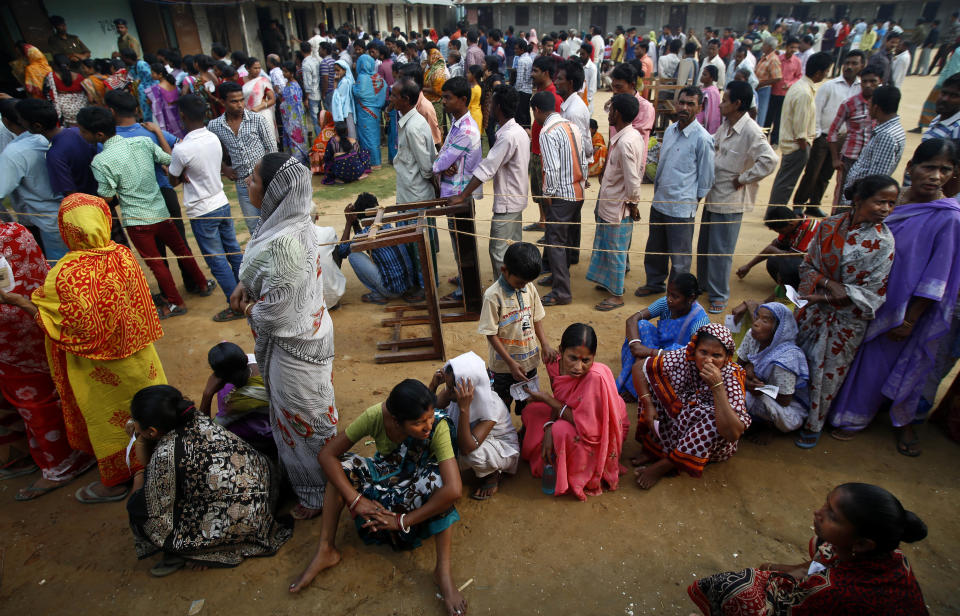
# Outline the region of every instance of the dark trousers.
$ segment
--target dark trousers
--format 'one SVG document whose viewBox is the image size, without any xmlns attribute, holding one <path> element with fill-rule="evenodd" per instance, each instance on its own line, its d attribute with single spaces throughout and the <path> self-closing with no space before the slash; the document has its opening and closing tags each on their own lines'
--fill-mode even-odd
<svg viewBox="0 0 960 616">
<path fill-rule="evenodd" d="M 518 91 L 518 99 L 517 108 L 515 114 L 515 120 L 522 128 L 530 128 L 531 124 L 530 105 L 531 94 Z"/>
<path fill-rule="evenodd" d="M 572 225 L 567 225 L 569 228 L 568 239 L 567 262 L 568 266 L 579 264 L 580 257 L 582 210 L 582 201 L 581 204 L 575 212 L 573 220 L 576 224 Z M 550 259 L 549 254 L 544 251 L 544 255 L 542 261 L 541 272 L 550 272 Z"/>
<path fill-rule="evenodd" d="M 771 145 L 777 145 L 779 141 L 779 135 L 781 123 L 781 113 L 785 96 L 771 94 L 769 106 L 765 122 L 765 126 L 772 126 L 770 137 L 770 141 Z"/>
<path fill-rule="evenodd" d="M 800 282 L 799 268 L 805 257 L 799 254 L 796 256 L 773 256 L 766 259 L 766 267 L 769 274 L 774 281 L 781 285 L 789 285 L 798 289 Z"/>
<path fill-rule="evenodd" d="M 770 205 L 784 205 L 788 204 L 794 189 L 806 165 L 810 150 L 811 149 L 799 149 L 791 153 L 782 156 L 779 170 L 775 178 L 769 201 Z"/>
<path fill-rule="evenodd" d="M 512 402 L 514 405 L 514 411 L 517 415 L 521 415 L 522 410 L 527 405 L 528 400 L 520 401 L 513 400 L 510 391 L 510 387 L 518 382 L 509 371 L 508 373 L 493 373 L 493 382 L 492 387 L 494 391 L 501 399 L 508 410 L 509 411 Z M 537 369 L 535 368 L 526 373 L 526 381 L 536 377 L 537 373 Z"/>
<path fill-rule="evenodd" d="M 189 274 L 184 280 L 190 280 L 196 288 L 204 289 L 206 285 L 206 278 L 194 259 L 186 243 L 182 240 L 173 222 L 167 220 L 155 224 L 132 226 L 126 228 L 131 241 L 156 278 L 162 292 L 167 301 L 178 306 L 183 304 L 183 299 L 176 287 L 166 260 L 161 258 L 157 246 L 160 240 L 177 255 L 189 258 L 178 259 Z"/>
<path fill-rule="evenodd" d="M 644 264 L 646 277 L 644 288 L 660 292 L 665 291 L 668 275 L 672 277 L 677 274 L 689 272 L 691 267 L 695 218 L 679 218 L 666 215 L 651 207 L 650 216 L 650 227 L 645 252 Z"/>
<path fill-rule="evenodd" d="M 941 45 L 930 65 L 928 73 L 932 73 L 935 66 L 938 67 L 937 75 L 941 72 L 951 51 L 955 48 L 956 43 L 952 41 L 951 42 Z"/>
<path fill-rule="evenodd" d="M 551 205 L 546 208 L 546 222 L 545 241 L 549 246 L 544 248 L 544 257 L 549 260 L 550 270 L 553 280 L 552 295 L 558 300 L 565 302 L 572 299 L 569 270 L 569 247 L 572 246 L 573 228 L 578 225 L 566 224 L 550 224 L 554 223 L 567 223 L 574 222 L 584 201 L 569 201 L 553 198 Z"/>
<path fill-rule="evenodd" d="M 834 171 L 826 134 L 823 134 L 815 139 L 810 149 L 810 153 L 804 173 L 793 199 L 794 205 L 806 205 L 817 206 L 821 204 L 821 200 Z"/>
<path fill-rule="evenodd" d="M 185 229 L 181 207 L 176 191 L 172 188 L 161 188 L 160 190 L 163 197 L 172 222 L 184 244 L 187 244 Z M 205 288 L 205 281 L 199 287 L 195 285 L 185 261 L 177 259 L 177 263 L 182 275 L 184 281 L 184 285 L 187 291 L 193 293 L 202 292 Z M 157 248 L 159 256 L 166 257 L 166 245 L 158 236 L 157 241 Z"/>
</svg>

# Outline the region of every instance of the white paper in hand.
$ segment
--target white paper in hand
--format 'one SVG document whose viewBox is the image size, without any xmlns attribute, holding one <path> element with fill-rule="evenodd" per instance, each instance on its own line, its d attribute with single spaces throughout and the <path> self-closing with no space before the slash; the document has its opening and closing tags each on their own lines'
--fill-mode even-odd
<svg viewBox="0 0 960 616">
<path fill-rule="evenodd" d="M 510 393 L 512 398 L 517 401 L 522 401 L 526 400 L 530 397 L 528 391 L 539 391 L 539 386 L 538 379 L 532 379 L 525 382 L 514 383 L 510 388 Z"/>
<path fill-rule="evenodd" d="M 727 315 L 725 318 L 725 325 L 731 333 L 738 333 L 741 327 L 740 323 L 737 323 L 733 315 Z"/>
<path fill-rule="evenodd" d="M 775 400 L 779 393 L 779 387 L 775 385 L 770 384 L 766 384 L 762 386 L 757 388 L 756 387 L 756 391 L 764 394 L 770 397 Z"/>
<path fill-rule="evenodd" d="M 788 299 L 799 308 L 803 308 L 809 302 L 806 300 L 800 299 L 798 291 L 790 285 L 785 285 L 786 293 Z"/>
</svg>

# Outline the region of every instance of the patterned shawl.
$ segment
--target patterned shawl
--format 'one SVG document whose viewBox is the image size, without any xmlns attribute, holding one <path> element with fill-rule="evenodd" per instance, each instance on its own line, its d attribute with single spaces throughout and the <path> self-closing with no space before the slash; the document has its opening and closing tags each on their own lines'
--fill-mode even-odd
<svg viewBox="0 0 960 616">
<path fill-rule="evenodd" d="M 257 336 L 255 353 L 269 389 L 269 355 L 274 341 L 292 355 L 304 361 L 319 363 L 332 356 L 332 323 L 326 309 L 323 291 L 319 233 L 311 218 L 312 202 L 311 176 L 309 170 L 291 156 L 281 167 L 267 186 L 261 207 L 260 222 L 245 250 L 239 276 L 250 296 L 258 300 L 250 312 L 250 322 Z"/>
<path fill-rule="evenodd" d="M 387 91 L 386 84 L 381 76 L 376 73 L 376 64 L 373 58 L 366 54 L 362 54 L 357 61 L 357 79 L 352 88 L 356 103 L 376 113 L 385 105 Z"/>
<path fill-rule="evenodd" d="M 28 63 L 25 68 L 25 88 L 30 96 L 36 98 L 42 98 L 43 87 L 46 76 L 52 72 L 52 70 L 43 53 L 37 48 L 31 45 L 25 45 L 25 52 Z"/>
<path fill-rule="evenodd" d="M 4 378 L 3 364 L 13 366 L 25 373 L 49 373 L 44 345 L 45 337 L 29 315 L 18 307 L 10 305 L 0 305 L 0 379 Z M 0 222 L 0 253 L 11 267 L 15 283 L 12 293 L 28 296 L 42 285 L 49 268 L 43 254 L 30 232 L 20 224 L 12 222 Z"/>
<path fill-rule="evenodd" d="M 434 48 L 430 50 L 428 58 L 429 64 L 429 68 L 426 69 L 424 81 L 424 89 L 435 96 L 439 97 L 443 86 L 446 80 L 446 65 L 442 55 L 438 49 Z"/>
<path fill-rule="evenodd" d="M 761 307 L 770 310 L 776 318 L 778 323 L 773 339 L 767 347 L 755 353 L 749 355 L 746 359 L 753 365 L 755 374 L 764 381 L 768 380 L 772 368 L 776 365 L 794 374 L 797 378 L 796 385 L 798 389 L 806 386 L 809 376 L 808 365 L 806 357 L 800 348 L 795 344 L 798 333 L 798 327 L 791 310 L 784 305 L 776 302 L 762 304 Z"/>
<path fill-rule="evenodd" d="M 666 411 L 676 418 L 688 406 L 692 407 L 704 405 L 713 408 L 714 400 L 710 385 L 702 380 L 696 366 L 694 352 L 697 342 L 701 335 L 708 334 L 720 340 L 728 352 L 728 359 L 720 371 L 731 407 L 739 415 L 745 414 L 745 401 L 744 394 L 745 372 L 741 366 L 732 360 L 735 353 L 735 343 L 728 329 L 721 324 L 712 323 L 699 329 L 686 347 L 649 358 L 645 361 L 644 370 L 651 387 L 651 391 Z"/>
<path fill-rule="evenodd" d="M 48 274 L 42 287 L 33 291 L 32 300 L 39 310 L 37 321 L 55 346 L 71 354 L 95 360 L 116 360 L 126 358 L 143 349 L 163 335 L 148 284 L 142 270 L 128 248 L 117 244 L 110 239 L 111 216 L 105 201 L 101 198 L 81 193 L 75 193 L 63 199 L 59 212 L 60 233 L 70 250 Z"/>
</svg>

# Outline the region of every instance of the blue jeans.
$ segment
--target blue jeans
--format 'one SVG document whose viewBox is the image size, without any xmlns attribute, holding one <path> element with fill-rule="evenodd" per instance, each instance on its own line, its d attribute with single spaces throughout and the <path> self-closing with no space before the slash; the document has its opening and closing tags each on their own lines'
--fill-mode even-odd
<svg viewBox="0 0 960 616">
<path fill-rule="evenodd" d="M 332 99 L 333 91 L 323 96 L 323 105 L 325 110 L 332 112 Z"/>
<path fill-rule="evenodd" d="M 195 218 L 191 218 L 190 223 L 200 252 L 228 300 L 236 287 L 239 279 L 239 272 L 242 259 L 242 250 L 236 238 L 229 204 Z M 210 255 L 219 255 L 223 253 L 238 253 L 225 256 L 207 256 Z"/>
<path fill-rule="evenodd" d="M 388 154 L 388 160 L 391 165 L 398 151 L 398 119 L 399 115 L 397 111 L 393 110 L 388 113 L 389 121 L 387 134 Z"/>
<path fill-rule="evenodd" d="M 239 202 L 246 224 L 251 236 L 259 223 L 260 213 L 259 209 L 252 205 L 249 199 L 248 192 L 248 188 L 245 179 L 235 181 L 236 189 Z"/>
<path fill-rule="evenodd" d="M 379 270 L 373 260 L 368 254 L 361 252 L 351 252 L 348 256 L 348 260 L 358 279 L 371 293 L 377 299 L 386 299 L 398 297 L 400 295 L 390 291 L 384 284 Z"/>
<path fill-rule="evenodd" d="M 46 231 L 40 230 L 40 234 L 42 239 L 45 259 L 49 262 L 56 262 L 66 254 L 69 249 L 65 244 L 58 229 L 51 231 Z"/>
<path fill-rule="evenodd" d="M 318 116 L 321 106 L 321 100 L 319 99 L 310 98 L 308 102 L 310 116 L 313 128 L 313 132 L 315 136 L 320 134 L 321 128 L 319 122 Z"/>
<path fill-rule="evenodd" d="M 772 88 L 768 86 L 757 89 L 757 124 L 762 127 L 766 126 L 764 124 L 769 106 Z"/>
</svg>

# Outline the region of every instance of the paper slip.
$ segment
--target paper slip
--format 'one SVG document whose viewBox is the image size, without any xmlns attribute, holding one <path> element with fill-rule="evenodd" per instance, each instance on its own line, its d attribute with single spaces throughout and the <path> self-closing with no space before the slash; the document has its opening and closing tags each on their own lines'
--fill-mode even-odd
<svg viewBox="0 0 960 616">
<path fill-rule="evenodd" d="M 731 333 L 738 333 L 741 327 L 740 323 L 737 323 L 733 315 L 727 315 L 725 318 L 725 325 Z"/>
<path fill-rule="evenodd" d="M 770 384 L 766 384 L 762 386 L 757 388 L 756 387 L 756 391 L 765 394 L 775 400 L 777 398 L 779 391 L 779 387 L 775 385 Z"/>
<path fill-rule="evenodd" d="M 794 304 L 799 308 L 803 308 L 809 302 L 806 300 L 800 299 L 799 294 L 795 288 L 790 285 L 785 285 L 786 293 L 787 298 Z"/>
<path fill-rule="evenodd" d="M 539 386 L 538 379 L 534 378 L 525 382 L 514 383 L 510 388 L 510 393 L 512 398 L 517 401 L 523 401 L 528 399 L 529 397 L 528 389 L 532 391 L 539 391 Z"/>
</svg>

